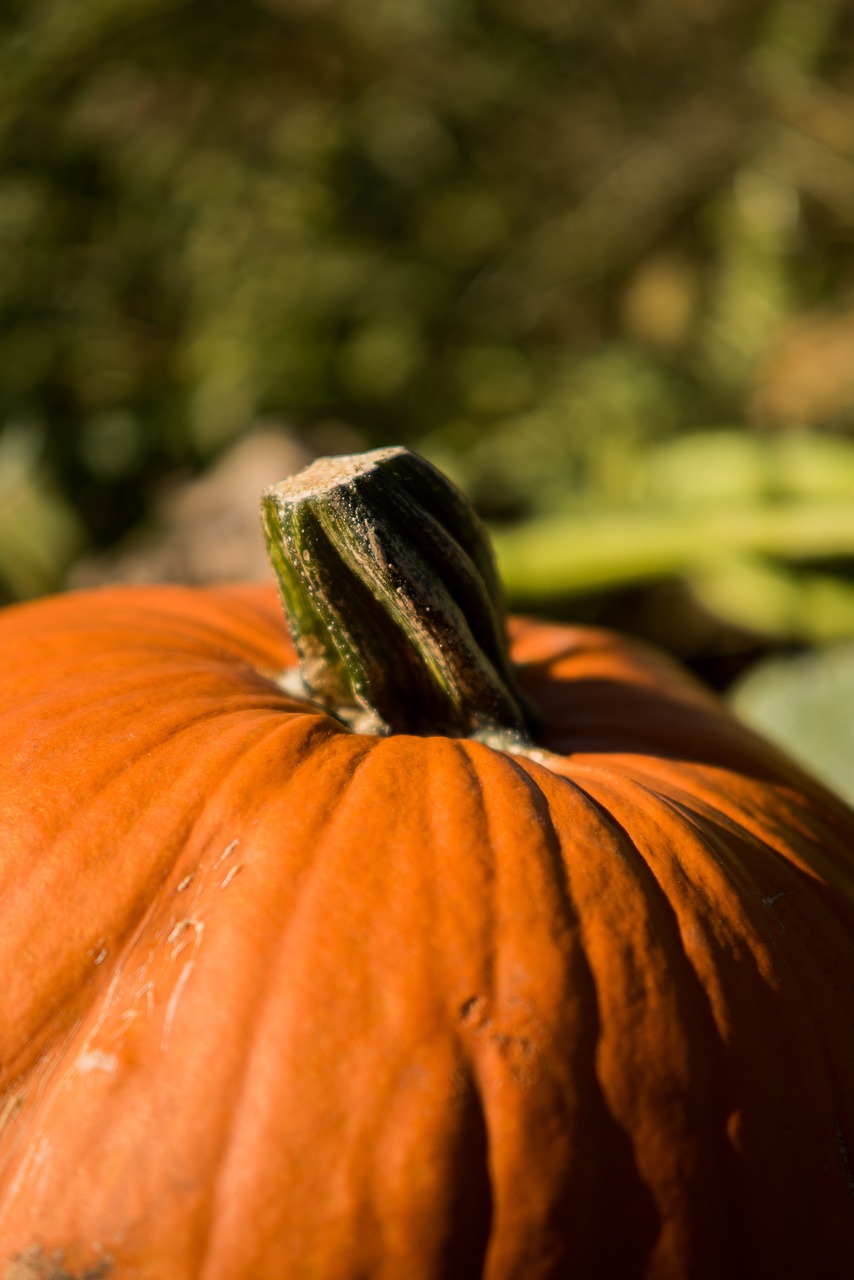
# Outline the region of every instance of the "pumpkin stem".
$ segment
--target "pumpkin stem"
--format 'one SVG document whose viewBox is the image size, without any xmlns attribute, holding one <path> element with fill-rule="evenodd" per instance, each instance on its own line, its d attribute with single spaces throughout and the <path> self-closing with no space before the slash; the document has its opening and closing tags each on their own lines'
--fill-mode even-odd
<svg viewBox="0 0 854 1280">
<path fill-rule="evenodd" d="M 264 534 L 300 662 L 299 671 L 282 677 L 287 688 L 322 705 L 357 732 L 433 734 L 476 738 L 503 749 L 518 750 L 528 745 L 527 714 L 517 690 L 507 648 L 500 585 L 487 533 L 464 495 L 428 462 L 401 446 L 344 457 L 320 459 L 295 476 L 266 490 L 261 501 Z"/>
</svg>

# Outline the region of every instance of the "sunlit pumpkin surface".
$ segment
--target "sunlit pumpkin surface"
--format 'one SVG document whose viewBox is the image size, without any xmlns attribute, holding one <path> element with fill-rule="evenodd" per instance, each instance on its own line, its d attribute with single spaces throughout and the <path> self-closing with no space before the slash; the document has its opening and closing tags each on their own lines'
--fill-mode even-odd
<svg viewBox="0 0 854 1280">
<path fill-rule="evenodd" d="M 854 815 L 728 718 L 712 698 L 659 659 L 603 633 L 516 622 L 513 651 L 526 693 L 540 711 L 542 762 L 457 739 L 360 736 L 283 693 L 270 677 L 293 659 L 274 589 L 125 588 L 13 608 L 0 618 L 0 860 L 0 1043 L 0 1278 L 72 1275 L 177 1280 L 500 1280 L 763 1277 L 832 1280 L 854 1276 Z"/>
</svg>

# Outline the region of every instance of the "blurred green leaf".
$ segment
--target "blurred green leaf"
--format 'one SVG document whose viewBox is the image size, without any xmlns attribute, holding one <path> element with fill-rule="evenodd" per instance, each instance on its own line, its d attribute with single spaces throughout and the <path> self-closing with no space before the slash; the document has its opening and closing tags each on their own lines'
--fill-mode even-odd
<svg viewBox="0 0 854 1280">
<path fill-rule="evenodd" d="M 696 434 L 638 449 L 631 490 L 635 502 L 589 512 L 582 506 L 495 531 L 498 553 L 511 599 L 522 606 L 578 593 L 681 576 L 705 610 L 725 624 L 770 637 L 821 642 L 854 634 L 854 445 L 846 441 L 801 434 L 763 440 L 731 429 Z"/>
<path fill-rule="evenodd" d="M 643 500 L 666 506 L 688 506 L 796 498 L 849 498 L 854 502 L 854 445 L 848 440 L 799 432 L 771 438 L 750 435 L 743 428 L 691 433 L 647 450 L 640 461 L 637 488 Z"/>
<path fill-rule="evenodd" d="M 796 657 L 778 657 L 759 664 L 731 691 L 731 706 L 742 719 L 786 750 L 806 768 L 854 805 L 854 645 L 845 644 Z"/>
<path fill-rule="evenodd" d="M 751 556 L 735 556 L 716 565 L 695 569 L 689 574 L 690 585 L 696 597 L 709 613 L 727 623 L 761 635 L 795 641 L 819 643 L 854 635 L 854 580 L 847 581 L 821 571 L 810 571 Z"/>
<path fill-rule="evenodd" d="M 854 556 L 854 502 L 819 503 L 795 503 L 693 512 L 615 512 L 606 514 L 540 518 L 507 530 L 495 529 L 494 536 L 503 572 L 513 597 L 548 596 L 610 582 L 627 582 L 689 570 L 693 566 L 719 562 L 722 557 L 748 553 L 802 558 L 839 555 Z"/>
<path fill-rule="evenodd" d="M 84 546 L 84 535 L 79 523 L 40 460 L 36 433 L 21 426 L 8 428 L 0 437 L 0 591 L 10 597 L 27 598 L 56 589 L 60 575 Z"/>
</svg>

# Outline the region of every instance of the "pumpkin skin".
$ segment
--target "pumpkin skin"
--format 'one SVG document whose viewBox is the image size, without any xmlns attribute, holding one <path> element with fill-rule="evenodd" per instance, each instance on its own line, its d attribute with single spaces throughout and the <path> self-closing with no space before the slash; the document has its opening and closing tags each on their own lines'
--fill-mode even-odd
<svg viewBox="0 0 854 1280">
<path fill-rule="evenodd" d="M 715 699 L 654 654 L 604 633 L 515 621 L 511 640 L 524 691 L 542 715 L 541 762 L 459 739 L 361 736 L 281 691 L 270 677 L 293 659 L 274 589 L 118 588 L 15 607 L 0 617 L 0 860 L 3 889 L 0 905 L 0 1277 L 106 1277 L 194 1280 L 509 1280 L 851 1276 L 854 1265 L 854 814 L 723 712 Z"/>
</svg>

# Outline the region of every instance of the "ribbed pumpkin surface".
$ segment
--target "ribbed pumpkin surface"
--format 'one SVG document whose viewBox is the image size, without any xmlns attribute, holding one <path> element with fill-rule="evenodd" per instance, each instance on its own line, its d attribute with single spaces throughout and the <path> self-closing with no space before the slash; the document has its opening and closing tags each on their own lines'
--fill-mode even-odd
<svg viewBox="0 0 854 1280">
<path fill-rule="evenodd" d="M 513 654 L 542 719 L 543 764 L 446 738 L 360 737 L 281 693 L 269 677 L 291 658 L 273 589 L 124 588 L 9 609 L 0 620 L 0 1277 L 109 1276 L 159 1280 L 501 1280 L 766 1277 L 833 1280 L 854 1275 L 854 815 L 729 719 L 715 701 L 660 660 L 600 632 L 515 623 Z"/>
</svg>

